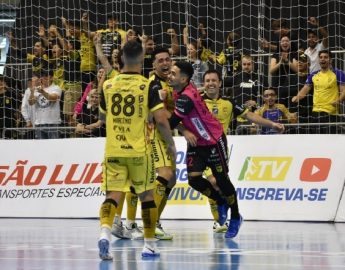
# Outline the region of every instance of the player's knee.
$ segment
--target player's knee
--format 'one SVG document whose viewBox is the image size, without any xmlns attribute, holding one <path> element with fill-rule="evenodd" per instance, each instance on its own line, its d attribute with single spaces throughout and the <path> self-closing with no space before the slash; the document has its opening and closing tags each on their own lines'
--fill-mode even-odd
<svg viewBox="0 0 345 270">
<path fill-rule="evenodd" d="M 196 190 L 200 190 L 200 189 L 203 184 L 203 180 L 204 180 L 202 176 L 203 175 L 198 175 L 192 176 L 194 175 L 189 175 L 188 178 L 188 182 L 190 186 Z"/>
<path fill-rule="evenodd" d="M 169 182 L 176 178 L 175 175 L 175 174 L 171 167 L 162 167 L 157 170 L 159 176 L 163 177 L 165 179 Z"/>
<path fill-rule="evenodd" d="M 142 203 L 147 201 L 151 201 L 155 199 L 154 198 L 153 191 L 152 190 L 149 190 L 145 191 L 139 194 L 138 195 L 139 198 Z"/>
<path fill-rule="evenodd" d="M 116 208 L 118 204 L 117 203 L 114 199 L 110 198 L 106 198 L 103 203 L 103 205 L 107 204 L 111 204 L 115 206 Z"/>
</svg>

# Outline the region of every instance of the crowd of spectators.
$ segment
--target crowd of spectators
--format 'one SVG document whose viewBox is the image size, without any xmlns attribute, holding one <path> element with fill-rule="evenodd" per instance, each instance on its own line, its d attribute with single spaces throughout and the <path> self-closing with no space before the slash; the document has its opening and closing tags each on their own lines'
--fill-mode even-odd
<svg viewBox="0 0 345 270">
<path fill-rule="evenodd" d="M 0 135 L 5 138 L 55 138 L 63 136 L 59 127 L 67 127 L 68 132 L 62 133 L 70 137 L 83 137 L 104 136 L 104 123 L 98 117 L 99 94 L 104 81 L 114 77 L 121 72 L 121 49 L 128 40 L 135 40 L 142 43 L 145 53 L 142 75 L 149 77 L 153 70 L 152 61 L 152 54 L 156 44 L 154 38 L 131 28 L 124 30 L 119 27 L 119 22 L 116 16 L 108 16 L 106 28 L 93 31 L 89 29 L 88 13 L 84 13 L 79 20 L 71 20 L 61 17 L 62 29 L 52 24 L 47 27 L 40 25 L 31 53 L 26 53 L 16 45 L 16 39 L 11 32 L 7 34 L 10 41 L 10 53 L 31 63 L 32 74 L 26 83 L 28 87 L 24 92 L 11 86 L 10 78 L 0 77 Z M 332 56 L 328 49 L 328 36 L 327 27 L 320 27 L 316 17 L 309 17 L 308 22 L 310 27 L 307 39 L 307 48 L 300 47 L 298 36 L 289 27 L 285 19 L 272 21 L 273 40 L 260 39 L 261 48 L 271 53 L 266 76 L 261 76 L 255 71 L 256 63 L 248 48 L 241 48 L 240 33 L 232 32 L 227 33 L 222 52 L 213 52 L 208 46 L 207 29 L 200 23 L 198 38 L 194 40 L 188 33 L 189 26 L 183 27 L 181 44 L 176 30 L 170 28 L 165 31 L 170 37 L 169 51 L 173 58 L 181 58 L 181 52 L 186 52 L 185 56 L 192 64 L 194 68 L 193 83 L 203 92 L 203 75 L 207 70 L 217 68 L 222 71 L 223 87 L 223 94 L 252 111 L 275 122 L 301 124 L 301 129 L 294 128 L 292 133 L 340 133 L 341 129 L 334 124 L 342 121 L 338 115 L 341 102 L 345 99 L 345 74 L 332 66 Z M 229 126 L 232 134 L 239 134 L 253 133 L 253 128 L 248 128 L 247 132 L 240 132 L 239 126 L 250 126 L 252 122 L 237 116 Z M 307 128 L 308 123 L 322 123 L 323 129 Z M 270 130 L 262 130 L 263 134 L 270 134 Z"/>
</svg>

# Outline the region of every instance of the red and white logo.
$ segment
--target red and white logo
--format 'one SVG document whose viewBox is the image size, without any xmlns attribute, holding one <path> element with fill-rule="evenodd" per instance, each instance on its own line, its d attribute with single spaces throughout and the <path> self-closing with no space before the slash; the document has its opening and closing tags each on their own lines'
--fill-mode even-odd
<svg viewBox="0 0 345 270">
<path fill-rule="evenodd" d="M 301 181 L 312 182 L 319 182 L 326 181 L 328 177 L 330 170 L 332 162 L 332 160 L 328 158 L 308 158 L 303 161 L 303 162 L 300 173 L 300 179 Z"/>
</svg>

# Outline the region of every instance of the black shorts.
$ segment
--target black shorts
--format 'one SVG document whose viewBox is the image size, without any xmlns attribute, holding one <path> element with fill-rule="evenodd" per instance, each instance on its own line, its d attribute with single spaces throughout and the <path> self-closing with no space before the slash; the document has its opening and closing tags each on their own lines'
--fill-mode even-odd
<svg viewBox="0 0 345 270">
<path fill-rule="evenodd" d="M 208 167 L 211 169 L 213 174 L 228 173 L 229 169 L 228 168 L 228 149 L 226 136 L 223 134 L 219 139 L 216 144 L 212 145 L 204 146 L 198 146 L 194 147 L 188 146 L 187 153 L 187 169 L 188 173 L 195 172 L 202 172 Z"/>
</svg>

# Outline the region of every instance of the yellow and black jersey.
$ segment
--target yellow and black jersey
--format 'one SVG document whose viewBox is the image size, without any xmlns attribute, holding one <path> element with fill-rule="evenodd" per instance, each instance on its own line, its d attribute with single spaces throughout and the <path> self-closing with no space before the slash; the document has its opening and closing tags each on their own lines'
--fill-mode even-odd
<svg viewBox="0 0 345 270">
<path fill-rule="evenodd" d="M 95 48 L 93 42 L 85 33 L 81 33 L 80 40 L 80 52 L 81 64 L 80 68 L 81 72 L 88 71 L 96 71 L 96 57 Z"/>
<path fill-rule="evenodd" d="M 63 59 L 61 58 L 49 58 L 49 64 L 51 68 L 53 68 L 54 71 L 53 76 L 53 80 L 54 84 L 59 86 L 62 89 L 64 89 L 64 68 Z"/>
<path fill-rule="evenodd" d="M 119 71 L 115 69 L 111 69 L 111 72 L 110 70 L 106 76 L 107 79 L 111 79 L 120 74 L 120 73 Z"/>
<path fill-rule="evenodd" d="M 217 99 L 213 99 L 209 97 L 205 92 L 202 96 L 202 97 L 206 104 L 209 110 L 218 121 L 222 124 L 224 132 L 226 133 L 229 127 L 229 125 L 233 117 L 241 116 L 245 114 L 248 110 L 242 106 L 237 105 L 234 101 L 227 97 L 220 97 Z"/>
<path fill-rule="evenodd" d="M 111 57 L 111 53 L 113 48 L 121 49 L 121 44 L 125 41 L 126 37 L 126 32 L 123 30 L 118 28 L 118 29 L 113 30 L 109 29 L 101 29 L 96 31 L 96 32 L 101 34 L 101 42 L 102 50 L 105 56 L 109 58 Z"/>
<path fill-rule="evenodd" d="M 169 86 L 169 85 L 166 81 L 161 78 L 156 74 L 153 74 L 149 79 L 150 84 L 149 85 L 150 89 L 153 91 L 157 92 L 162 89 L 166 90 L 167 92 L 167 96 L 165 100 L 164 101 L 165 108 L 170 112 L 172 113 L 174 110 L 175 104 L 174 106 L 173 92 L 173 88 Z"/>
<path fill-rule="evenodd" d="M 45 69 L 48 69 L 49 65 L 48 60 L 48 55 L 46 54 L 40 57 L 36 56 L 33 54 L 27 54 L 27 61 L 31 63 L 32 63 L 32 71 L 34 75 L 40 76 L 41 71 Z"/>
<path fill-rule="evenodd" d="M 103 85 L 102 97 L 100 106 L 102 111 L 106 114 L 106 144 L 105 157 L 134 157 L 141 156 L 150 151 L 150 144 L 147 140 L 147 123 L 149 112 L 153 112 L 164 107 L 162 101 L 160 100 L 158 92 L 149 89 L 149 80 L 137 73 L 122 73 L 112 79 L 106 81 Z"/>
</svg>

